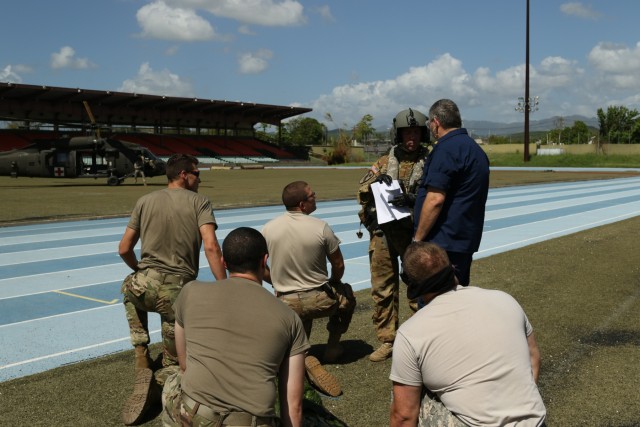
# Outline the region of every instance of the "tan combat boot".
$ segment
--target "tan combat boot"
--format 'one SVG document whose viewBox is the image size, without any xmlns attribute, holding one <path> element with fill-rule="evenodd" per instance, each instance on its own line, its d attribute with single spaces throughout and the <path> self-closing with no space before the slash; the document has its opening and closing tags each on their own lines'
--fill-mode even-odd
<svg viewBox="0 0 640 427">
<path fill-rule="evenodd" d="M 155 383 L 151 366 L 151 359 L 149 355 L 147 346 L 135 346 L 135 377 L 134 388 L 132 393 L 125 403 L 122 412 L 122 420 L 125 425 L 134 425 L 139 424 L 150 407 L 159 400 L 159 394 Z"/>
<path fill-rule="evenodd" d="M 135 369 L 151 369 L 152 361 L 147 346 L 137 346 L 134 348 L 135 356 Z"/>
<path fill-rule="evenodd" d="M 340 343 L 341 334 L 334 333 L 330 333 L 326 348 L 324 354 L 323 359 L 324 363 L 334 363 L 341 357 L 344 352 L 344 350 Z"/>
<path fill-rule="evenodd" d="M 369 356 L 369 360 L 373 362 L 381 362 L 391 357 L 393 348 L 393 344 L 391 343 L 385 342 L 376 350 Z"/>
<path fill-rule="evenodd" d="M 321 392 L 333 397 L 339 396 L 342 392 L 338 379 L 329 372 L 325 370 L 317 358 L 313 356 L 305 356 L 305 363 L 306 373 L 310 382 Z"/>
</svg>

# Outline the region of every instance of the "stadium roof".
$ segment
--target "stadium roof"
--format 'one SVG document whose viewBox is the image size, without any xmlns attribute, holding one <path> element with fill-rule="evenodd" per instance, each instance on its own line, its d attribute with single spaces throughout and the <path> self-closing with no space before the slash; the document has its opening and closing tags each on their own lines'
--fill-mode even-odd
<svg viewBox="0 0 640 427">
<path fill-rule="evenodd" d="M 31 85 L 8 83 L 0 83 L 0 120 L 11 121 L 31 121 L 62 126 L 90 124 L 91 120 L 83 104 L 87 102 L 97 125 L 116 126 L 138 126 L 227 129 L 250 129 L 257 123 L 266 123 L 278 126 L 283 119 L 313 111 L 309 108 L 292 107 L 220 100 L 172 97 L 143 94 Z"/>
</svg>

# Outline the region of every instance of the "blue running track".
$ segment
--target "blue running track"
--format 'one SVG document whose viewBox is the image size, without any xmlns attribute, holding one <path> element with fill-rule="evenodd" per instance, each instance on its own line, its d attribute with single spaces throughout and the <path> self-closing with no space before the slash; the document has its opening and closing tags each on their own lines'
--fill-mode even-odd
<svg viewBox="0 0 640 427">
<path fill-rule="evenodd" d="M 130 349 L 127 324 L 121 300 L 120 284 L 129 271 L 117 254 L 117 248 L 128 218 L 42 224 L 0 228 L 0 362 L 0 381 L 37 373 L 63 365 Z M 640 178 L 613 179 L 502 188 L 490 190 L 482 244 L 476 259 L 597 226 L 640 215 Z M 359 207 L 354 200 L 320 202 L 314 215 L 329 222 L 341 240 L 346 263 L 345 281 L 360 289 L 369 288 L 368 239 L 357 239 Z M 218 237 L 221 241 L 234 228 L 245 225 L 259 229 L 269 220 L 283 212 L 283 207 L 261 207 L 216 211 L 219 224 Z M 159 317 L 151 315 L 150 319 L 153 341 L 159 341 Z M 199 279 L 213 280 L 203 254 Z"/>
</svg>

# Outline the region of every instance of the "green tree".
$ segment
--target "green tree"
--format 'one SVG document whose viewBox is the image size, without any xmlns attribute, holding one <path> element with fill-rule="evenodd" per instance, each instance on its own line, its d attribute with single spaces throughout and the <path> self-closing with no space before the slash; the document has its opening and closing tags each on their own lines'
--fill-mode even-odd
<svg viewBox="0 0 640 427">
<path fill-rule="evenodd" d="M 566 136 L 564 142 L 568 144 L 572 144 L 587 143 L 592 135 L 588 127 L 584 122 L 580 121 L 575 121 L 572 127 L 565 128 Z"/>
<path fill-rule="evenodd" d="M 547 134 L 547 138 L 549 142 L 557 143 L 557 142 L 565 144 L 583 144 L 588 142 L 594 135 L 587 125 L 581 121 L 575 121 L 572 127 L 557 128 L 550 130 Z"/>
<path fill-rule="evenodd" d="M 492 144 L 508 144 L 512 142 L 509 137 L 493 134 L 495 135 L 490 135 L 487 139 L 487 143 Z"/>
<path fill-rule="evenodd" d="M 264 123 L 258 123 L 258 128 L 255 132 L 256 137 L 261 140 L 273 143 L 278 143 L 278 130 L 276 126 L 274 131 L 274 126 Z"/>
<path fill-rule="evenodd" d="M 283 134 L 283 139 L 291 145 L 319 145 L 324 141 L 326 132 L 326 127 L 314 118 L 294 118 L 285 124 L 286 134 L 286 140 Z"/>
<path fill-rule="evenodd" d="M 365 114 L 362 118 L 355 126 L 353 131 L 353 135 L 355 139 L 366 145 L 366 144 L 369 139 L 375 132 L 375 128 L 372 127 L 372 122 L 374 118 L 369 114 Z"/>
<path fill-rule="evenodd" d="M 639 113 L 636 109 L 631 110 L 623 106 L 609 106 L 605 113 L 601 107 L 597 111 L 597 115 L 599 122 L 601 137 L 611 143 L 623 143 L 640 142 L 640 137 Z"/>
</svg>

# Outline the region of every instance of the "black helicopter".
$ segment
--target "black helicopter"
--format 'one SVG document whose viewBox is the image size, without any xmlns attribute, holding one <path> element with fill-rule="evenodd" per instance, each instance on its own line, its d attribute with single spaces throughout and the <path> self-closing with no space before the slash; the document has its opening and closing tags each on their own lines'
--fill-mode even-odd
<svg viewBox="0 0 640 427">
<path fill-rule="evenodd" d="M 143 162 L 143 171 L 147 177 L 164 175 L 166 166 L 165 162 L 157 157 L 146 148 L 138 144 L 120 140 L 90 136 L 75 137 L 52 140 L 43 140 L 22 148 L 0 153 L 0 175 L 35 177 L 64 177 L 68 178 L 83 177 L 96 178 L 106 177 L 108 185 L 118 185 L 127 177 L 132 176 L 134 169 L 134 164 L 138 161 Z"/>
<path fill-rule="evenodd" d="M 41 140 L 22 148 L 0 153 L 0 175 L 35 177 L 60 177 L 73 178 L 80 177 L 95 178 L 106 177 L 108 186 L 119 185 L 125 178 L 133 175 L 136 162 L 140 162 L 146 178 L 166 174 L 166 163 L 157 157 L 145 147 L 131 142 L 101 137 L 100 132 L 88 103 L 83 101 L 85 109 L 94 129 L 94 136 L 80 136 L 49 140 Z"/>
</svg>

